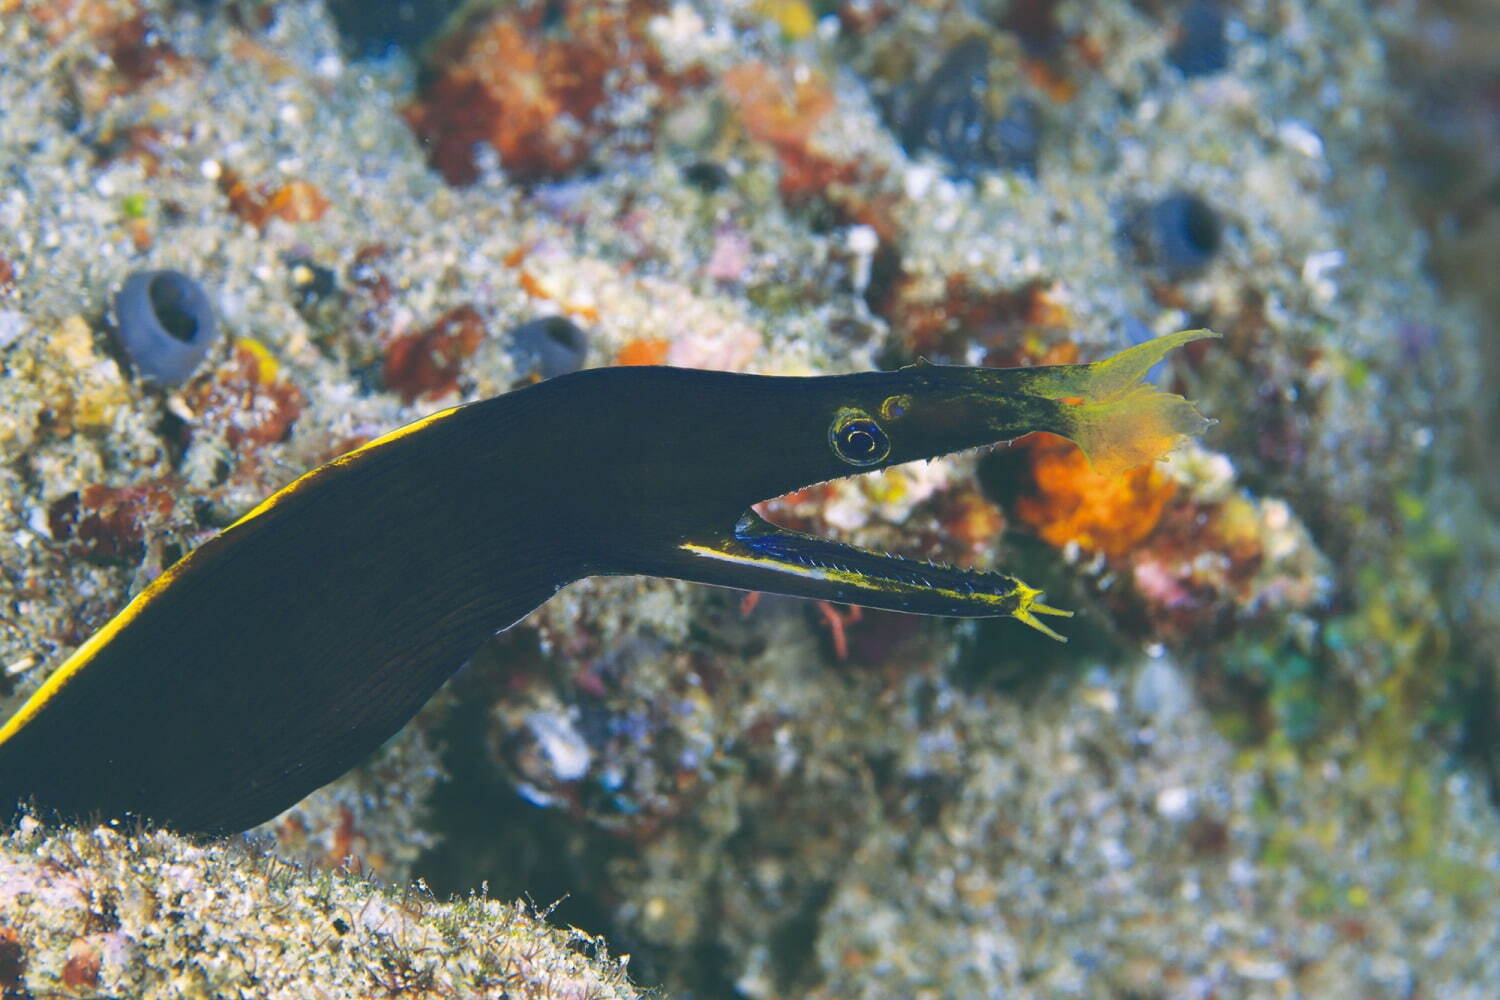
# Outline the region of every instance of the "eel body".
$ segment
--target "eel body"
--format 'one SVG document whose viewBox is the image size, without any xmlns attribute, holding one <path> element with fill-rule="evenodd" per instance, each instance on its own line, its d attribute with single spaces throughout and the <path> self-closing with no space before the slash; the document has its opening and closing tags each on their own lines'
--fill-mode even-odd
<svg viewBox="0 0 1500 1000">
<path fill-rule="evenodd" d="M 487 637 L 512 625 L 571 581 L 595 574 L 643 574 L 927 614 L 1012 617 L 1055 635 L 1037 616 L 1060 613 L 1014 576 L 968 572 L 885 556 L 775 527 L 749 511 L 752 504 L 819 482 L 1048 430 L 1074 438 L 1104 472 L 1147 462 L 1207 424 L 1188 402 L 1138 381 L 1169 349 L 1209 333 L 1192 330 L 1153 341 L 1096 364 L 998 370 L 921 364 L 896 371 L 809 378 L 766 377 L 668 368 L 593 369 L 433 414 L 307 473 L 167 570 L 56 670 L 0 731 L 0 808 L 80 821 L 126 817 L 202 836 L 237 831 L 264 821 L 354 765 L 396 732 Z"/>
</svg>

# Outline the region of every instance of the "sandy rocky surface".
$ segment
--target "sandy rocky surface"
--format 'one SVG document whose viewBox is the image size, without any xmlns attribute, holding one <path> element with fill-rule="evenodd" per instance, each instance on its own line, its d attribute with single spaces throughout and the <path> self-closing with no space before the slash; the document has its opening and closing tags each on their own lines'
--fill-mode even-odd
<svg viewBox="0 0 1500 1000">
<path fill-rule="evenodd" d="M 577 119 L 563 97 L 531 132 L 443 146 L 441 81 L 463 55 L 356 57 L 323 4 L 0 0 L 0 653 L 8 711 L 162 567 L 301 472 L 440 405 L 504 392 L 532 374 L 516 327 L 563 315 L 586 332 L 586 364 L 654 362 L 779 374 L 855 371 L 915 358 L 1004 364 L 1096 358 L 1146 336 L 1207 324 L 1226 336 L 1163 374 L 1221 423 L 1167 465 L 1107 486 L 1047 443 L 848 481 L 773 507 L 786 521 L 877 548 L 1016 572 L 1080 613 L 1057 648 L 1013 625 L 917 621 L 635 579 L 580 582 L 490 646 L 377 758 L 244 839 L 210 846 L 128 829 L 48 830 L 28 821 L 0 842 L 0 988 L 6 996 L 634 996 L 637 984 L 681 997 L 1492 997 L 1500 985 L 1500 839 L 1483 732 L 1499 716 L 1497 530 L 1467 483 L 1479 378 L 1474 312 L 1432 284 L 1395 168 L 1385 39 L 1403 31 L 1404 7 L 1244 0 L 1228 10 L 1221 67 L 1203 73 L 1181 51 L 1190 13 L 1162 3 L 519 4 L 476 29 L 514 66 L 536 51 L 603 65 L 601 99 Z M 224 336 L 198 377 L 169 392 L 143 385 L 111 339 L 111 298 L 132 270 L 177 267 L 209 289 Z M 921 139 L 923 122 L 963 105 L 945 58 L 984 52 L 986 114 L 1018 129 L 1001 152 Z M 1161 205 L 1186 192 L 1210 218 L 1195 229 Z"/>
</svg>

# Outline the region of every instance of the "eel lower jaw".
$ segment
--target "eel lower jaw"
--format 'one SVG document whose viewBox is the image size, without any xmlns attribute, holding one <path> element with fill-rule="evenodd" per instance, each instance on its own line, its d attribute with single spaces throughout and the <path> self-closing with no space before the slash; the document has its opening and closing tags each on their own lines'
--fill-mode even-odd
<svg viewBox="0 0 1500 1000">
<path fill-rule="evenodd" d="M 683 577 L 708 583 L 905 612 L 958 617 L 987 617 L 1010 616 L 1059 641 L 1067 641 L 1037 616 L 1071 617 L 1072 612 L 1042 604 L 1042 592 L 1007 574 L 975 572 L 882 554 L 776 526 L 751 512 L 745 513 L 729 533 L 680 541 L 678 550 L 692 558 Z"/>
</svg>

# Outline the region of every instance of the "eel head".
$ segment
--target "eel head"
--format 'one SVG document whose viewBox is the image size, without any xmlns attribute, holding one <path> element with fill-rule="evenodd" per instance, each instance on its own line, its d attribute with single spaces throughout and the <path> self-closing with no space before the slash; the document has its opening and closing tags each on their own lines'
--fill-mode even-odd
<svg viewBox="0 0 1500 1000">
<path fill-rule="evenodd" d="M 1001 369 L 918 364 L 895 371 L 812 378 L 775 378 L 666 369 L 600 371 L 596 378 L 622 387 L 590 395 L 610 408 L 583 422 L 598 429 L 581 450 L 602 449 L 586 466 L 614 471 L 594 487 L 606 504 L 594 516 L 599 544 L 589 563 L 589 573 L 638 573 L 915 613 L 967 617 L 1009 616 L 1061 640 L 1038 616 L 1071 614 L 1043 603 L 1041 592 L 1009 574 L 974 572 L 869 551 L 774 525 L 752 511 L 753 504 L 825 481 L 1011 440 L 1031 431 L 1049 431 L 1077 441 L 1098 471 L 1109 474 L 1154 461 L 1187 435 L 1197 434 L 1210 425 L 1188 401 L 1140 380 L 1171 348 L 1215 334 L 1197 329 L 1159 338 L 1093 364 Z M 652 429 L 625 442 L 617 430 L 627 425 Z"/>
</svg>

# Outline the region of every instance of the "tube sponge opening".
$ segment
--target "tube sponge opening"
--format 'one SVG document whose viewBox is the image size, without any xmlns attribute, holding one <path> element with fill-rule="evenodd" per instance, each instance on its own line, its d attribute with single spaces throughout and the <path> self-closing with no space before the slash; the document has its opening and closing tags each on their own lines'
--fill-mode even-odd
<svg viewBox="0 0 1500 1000">
<path fill-rule="evenodd" d="M 203 288 L 189 276 L 174 270 L 137 271 L 128 277 L 115 299 L 116 337 L 133 367 L 142 378 L 168 386 L 177 385 L 187 380 L 205 358 L 217 335 L 217 324 L 213 308 Z"/>
</svg>

